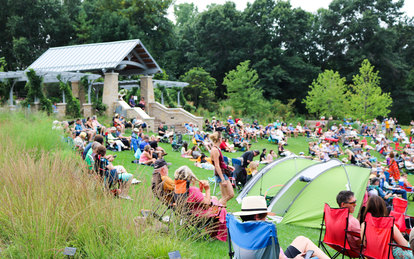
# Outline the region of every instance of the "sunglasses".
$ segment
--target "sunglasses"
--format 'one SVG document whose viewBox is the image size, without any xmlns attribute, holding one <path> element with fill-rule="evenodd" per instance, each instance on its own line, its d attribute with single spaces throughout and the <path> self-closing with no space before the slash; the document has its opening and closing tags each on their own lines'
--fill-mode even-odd
<svg viewBox="0 0 414 259">
<path fill-rule="evenodd" d="M 356 204 L 357 202 L 357 200 L 350 202 L 344 202 L 347 204 Z"/>
</svg>

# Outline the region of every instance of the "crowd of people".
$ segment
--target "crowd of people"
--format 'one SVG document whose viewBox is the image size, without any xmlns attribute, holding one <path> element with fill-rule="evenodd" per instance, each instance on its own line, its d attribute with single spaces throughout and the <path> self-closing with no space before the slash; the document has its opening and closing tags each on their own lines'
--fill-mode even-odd
<svg viewBox="0 0 414 259">
<path fill-rule="evenodd" d="M 412 192 L 412 187 L 402 169 L 411 170 L 414 166 L 414 145 L 412 141 L 414 121 L 411 125 L 410 134 L 406 133 L 397 123 L 395 118 L 385 119 L 380 123 L 376 120 L 366 123 L 345 121 L 340 124 L 333 123 L 328 127 L 328 122 L 323 120 L 318 122 L 312 127 L 298 123 L 294 126 L 278 120 L 274 123 L 262 126 L 256 120 L 250 124 L 231 117 L 224 123 L 213 117 L 211 121 L 206 120 L 203 130 L 190 123 L 186 125 L 186 134 L 192 136 L 192 147 L 186 142 L 182 143 L 181 157 L 192 159 L 195 166 L 214 171 L 214 182 L 218 184 L 221 192 L 221 199 L 211 196 L 209 181 L 198 179 L 189 167 L 185 166 L 176 170 L 173 181 L 168 175 L 168 164 L 164 158 L 168 153 L 158 144 L 162 139 L 167 143 L 173 143 L 174 132 L 169 132 L 162 124 L 157 127 L 157 135 L 150 136 L 144 133 L 145 125 L 138 119 L 129 122 L 116 113 L 110 127 L 106 128 L 94 116 L 85 120 L 78 119 L 72 122 L 54 123 L 54 128 L 62 128 L 67 136 L 73 139 L 74 146 L 81 153 L 90 170 L 95 172 L 98 178 L 105 179 L 105 186 L 120 198 L 130 199 L 128 192 L 130 184 L 139 182 L 121 165 L 113 165 L 116 155 L 107 155 L 107 149 L 118 151 L 133 149 L 136 158 L 133 162 L 154 167 L 152 183 L 154 194 L 162 200 L 172 202 L 178 181 L 190 182 L 187 192 L 187 202 L 204 204 L 196 209 L 191 208 L 194 214 L 214 218 L 219 227 L 214 236 L 221 240 L 225 241 L 225 209 L 227 202 L 233 198 L 235 182 L 243 185 L 257 173 L 260 163 L 270 163 L 279 157 L 291 154 L 286 148 L 290 139 L 305 136 L 309 142 L 307 153 L 300 151 L 299 155 L 322 161 L 327 161 L 332 158 L 344 157 L 343 162 L 371 168 L 372 172 L 367 190 L 368 198 L 362 216 L 369 212 L 375 217 L 387 215 L 393 198 L 398 197 L 407 199 L 407 192 Z M 319 258 L 325 258 L 323 252 L 315 249 L 314 244 L 304 237 L 298 237 L 284 253 L 289 259 L 301 254 L 311 247 Z M 338 206 L 348 208 L 352 215 L 356 202 L 353 193 L 345 191 L 339 193 L 337 197 Z M 237 176 L 234 169 L 225 159 L 223 152 L 233 153 L 242 150 Z M 260 139 L 265 139 L 271 143 L 275 143 L 275 150 L 251 150 L 252 146 Z M 364 227 L 358 220 L 350 216 L 349 226 L 358 232 L 363 231 Z M 407 246 L 406 240 L 396 229 L 394 237 L 396 243 Z M 264 220 L 266 215 L 255 215 L 246 220 Z M 377 152 L 385 159 L 383 163 L 370 153 Z M 395 249 L 393 253 L 395 257 L 406 252 Z M 132 135 L 125 134 L 125 129 L 131 127 Z M 354 240 L 355 249 L 361 245 L 358 240 Z M 213 210 L 212 206 L 219 206 L 219 210 Z M 160 180 L 156 181 L 155 175 L 159 175 Z M 382 205 L 388 208 L 384 213 Z"/>
</svg>

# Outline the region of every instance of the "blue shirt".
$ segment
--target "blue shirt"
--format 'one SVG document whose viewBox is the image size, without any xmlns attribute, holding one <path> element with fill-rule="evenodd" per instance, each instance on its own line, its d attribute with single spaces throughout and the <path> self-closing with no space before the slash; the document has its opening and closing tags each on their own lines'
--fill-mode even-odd
<svg viewBox="0 0 414 259">
<path fill-rule="evenodd" d="M 197 141 L 204 141 L 203 137 L 199 134 L 195 134 L 195 136 L 194 136 Z"/>
<path fill-rule="evenodd" d="M 149 143 L 144 141 L 142 141 L 139 146 L 140 149 L 143 150 L 144 150 L 144 147 L 148 145 L 149 145 Z"/>
<path fill-rule="evenodd" d="M 81 124 L 75 124 L 75 131 L 82 131 L 83 129 L 83 125 Z"/>
<path fill-rule="evenodd" d="M 228 123 L 234 125 L 232 124 L 236 124 L 235 123 L 233 119 L 228 119 L 227 121 Z"/>
<path fill-rule="evenodd" d="M 82 152 L 82 157 L 84 161 L 86 157 L 86 155 L 91 147 L 92 146 L 92 142 L 88 144 L 85 148 L 83 154 Z"/>
</svg>

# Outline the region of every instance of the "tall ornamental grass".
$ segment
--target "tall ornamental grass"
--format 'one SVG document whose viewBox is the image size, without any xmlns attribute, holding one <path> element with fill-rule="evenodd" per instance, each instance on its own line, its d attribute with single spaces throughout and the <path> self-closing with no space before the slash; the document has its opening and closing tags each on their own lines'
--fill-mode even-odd
<svg viewBox="0 0 414 259">
<path fill-rule="evenodd" d="M 86 169 L 80 157 L 61 141 L 60 133 L 51 131 L 51 119 L 41 115 L 28 115 L 17 113 L 15 114 L 0 114 L 0 205 L 0 257 L 17 258 L 61 258 L 63 249 L 68 246 L 77 247 L 76 258 L 167 258 L 170 251 L 179 250 L 184 257 L 192 257 L 188 243 L 180 241 L 172 232 L 162 232 L 157 225 L 147 221 L 133 219 L 139 216 L 139 209 L 154 203 L 152 195 L 147 189 L 138 190 L 133 194 L 134 202 L 116 199 L 104 192 L 101 185 Z"/>
</svg>

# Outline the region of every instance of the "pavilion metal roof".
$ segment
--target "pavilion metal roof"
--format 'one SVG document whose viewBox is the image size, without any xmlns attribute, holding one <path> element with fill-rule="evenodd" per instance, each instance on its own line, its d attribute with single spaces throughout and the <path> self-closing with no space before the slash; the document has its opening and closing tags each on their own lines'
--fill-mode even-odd
<svg viewBox="0 0 414 259">
<path fill-rule="evenodd" d="M 89 44 L 58 47 L 50 48 L 44 53 L 32 64 L 28 67 L 38 71 L 48 71 L 61 72 L 65 71 L 80 72 L 93 72 L 102 74 L 106 72 L 114 71 L 122 75 L 137 75 L 142 74 L 149 75 L 161 72 L 161 69 L 142 43 L 138 38 L 133 40 Z"/>
</svg>

